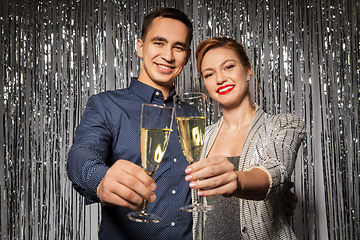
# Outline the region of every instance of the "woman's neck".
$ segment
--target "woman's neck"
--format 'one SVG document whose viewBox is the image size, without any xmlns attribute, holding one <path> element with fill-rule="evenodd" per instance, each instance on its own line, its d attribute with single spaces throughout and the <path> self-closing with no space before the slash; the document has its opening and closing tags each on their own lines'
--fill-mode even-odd
<svg viewBox="0 0 360 240">
<path fill-rule="evenodd" d="M 236 107 L 230 108 L 225 108 L 221 107 L 223 116 L 223 127 L 230 129 L 236 130 L 243 127 L 245 125 L 249 125 L 251 122 L 255 114 L 255 110 L 253 106 L 250 101 L 251 100 L 246 100 L 244 99 L 240 105 Z"/>
</svg>

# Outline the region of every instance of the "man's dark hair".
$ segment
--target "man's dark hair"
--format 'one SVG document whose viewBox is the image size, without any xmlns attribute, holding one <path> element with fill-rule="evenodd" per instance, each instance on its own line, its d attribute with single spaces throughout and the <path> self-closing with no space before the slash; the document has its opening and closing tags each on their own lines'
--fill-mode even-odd
<svg viewBox="0 0 360 240">
<path fill-rule="evenodd" d="M 145 41 L 146 36 L 151 26 L 153 20 L 158 17 L 167 18 L 168 18 L 180 21 L 186 25 L 188 29 L 187 43 L 189 47 L 193 37 L 193 28 L 192 23 L 186 14 L 181 11 L 177 9 L 171 8 L 162 8 L 153 11 L 147 15 L 145 16 L 142 27 L 142 38 L 141 36 L 142 41 Z"/>
</svg>

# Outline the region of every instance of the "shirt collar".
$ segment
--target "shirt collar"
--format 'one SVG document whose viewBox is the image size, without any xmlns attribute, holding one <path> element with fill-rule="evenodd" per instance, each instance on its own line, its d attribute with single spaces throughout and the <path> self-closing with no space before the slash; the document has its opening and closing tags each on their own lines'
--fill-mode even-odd
<svg viewBox="0 0 360 240">
<path fill-rule="evenodd" d="M 173 96 L 176 94 L 175 87 L 173 86 L 167 99 L 164 101 L 162 93 L 160 90 L 152 87 L 139 81 L 138 80 L 137 78 L 133 77 L 130 84 L 129 89 L 129 90 L 143 99 L 147 102 L 150 103 L 154 100 L 159 100 L 160 97 L 164 103 L 165 102 L 172 101 Z"/>
</svg>

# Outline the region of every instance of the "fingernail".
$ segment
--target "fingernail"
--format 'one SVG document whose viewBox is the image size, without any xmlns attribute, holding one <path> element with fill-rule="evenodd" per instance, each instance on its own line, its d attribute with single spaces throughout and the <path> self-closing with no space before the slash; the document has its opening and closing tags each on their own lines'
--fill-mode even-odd
<svg viewBox="0 0 360 240">
<path fill-rule="evenodd" d="M 185 178 L 186 181 L 191 181 L 192 180 L 192 176 L 191 175 L 187 175 Z"/>
<path fill-rule="evenodd" d="M 156 183 L 152 183 L 150 187 L 151 190 L 155 190 L 156 188 Z"/>
<path fill-rule="evenodd" d="M 191 173 L 192 169 L 190 168 L 186 168 L 185 170 L 185 174 L 186 172 L 187 174 Z"/>
<path fill-rule="evenodd" d="M 198 191 L 198 196 L 204 196 L 204 192 L 200 191 Z"/>
<path fill-rule="evenodd" d="M 156 195 L 154 194 L 150 196 L 150 202 L 154 202 L 156 199 Z"/>
<path fill-rule="evenodd" d="M 191 183 L 190 182 L 189 187 L 192 188 L 196 187 L 196 183 Z"/>
</svg>

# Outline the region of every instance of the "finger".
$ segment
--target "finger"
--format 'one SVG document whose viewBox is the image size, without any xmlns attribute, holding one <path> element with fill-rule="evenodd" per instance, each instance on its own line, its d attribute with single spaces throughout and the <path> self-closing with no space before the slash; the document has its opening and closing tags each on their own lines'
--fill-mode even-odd
<svg viewBox="0 0 360 240">
<path fill-rule="evenodd" d="M 226 174 L 226 170 L 218 166 L 209 166 L 205 168 L 204 168 L 192 173 L 191 175 L 188 175 L 184 178 L 188 181 L 198 181 L 196 180 L 211 178 L 211 179 L 223 174 Z"/>
<path fill-rule="evenodd" d="M 125 172 L 123 172 L 120 177 L 118 175 L 114 178 L 117 183 L 116 187 L 111 187 L 111 191 L 116 194 L 120 197 L 129 202 L 133 203 L 138 204 L 142 202 L 142 197 L 151 202 L 155 201 L 156 197 L 154 193 L 140 180 L 138 179 L 139 175 L 135 176 Z M 108 174 L 113 175 L 117 173 L 111 172 Z M 142 169 L 140 170 L 146 175 L 147 175 Z M 113 169 L 109 169 L 108 172 L 110 171 L 114 171 Z M 122 188 L 126 186 L 126 189 Z"/>
<path fill-rule="evenodd" d="M 283 200 L 284 205 L 285 203 L 285 207 L 289 208 L 291 210 L 295 210 L 296 206 L 296 202 L 292 200 L 290 199 L 292 198 L 284 197 Z"/>
<path fill-rule="evenodd" d="M 215 188 L 232 183 L 232 185 L 230 186 L 236 185 L 233 187 L 237 187 L 237 176 L 236 172 L 225 172 L 224 174 L 220 174 L 220 175 L 208 178 L 204 178 L 200 180 L 192 181 L 190 182 L 189 186 L 194 189 L 214 188 Z"/>
<path fill-rule="evenodd" d="M 230 196 L 234 194 L 234 193 L 238 188 L 237 174 L 234 172 L 232 173 L 228 173 L 220 176 L 202 180 L 198 181 L 194 181 L 189 184 L 189 187 L 194 189 L 198 189 L 199 191 L 199 196 L 214 196 L 219 195 Z"/>
<path fill-rule="evenodd" d="M 283 210 L 287 217 L 288 221 L 290 221 L 292 216 L 294 215 L 294 211 L 286 207 L 283 207 Z"/>
<path fill-rule="evenodd" d="M 206 159 L 202 159 L 197 162 L 193 163 L 190 165 L 186 167 L 185 172 L 186 174 L 190 174 L 194 172 L 198 171 L 203 168 L 206 167 L 205 160 Z"/>
<path fill-rule="evenodd" d="M 225 176 L 234 176 L 235 172 L 234 170 L 234 166 L 215 165 L 209 166 L 191 174 L 186 177 L 186 180 L 191 179 L 189 180 L 194 181 L 206 179 L 212 179 L 204 182 L 202 183 L 207 184 L 212 185 L 208 187 L 215 187 L 221 184 L 223 184 L 232 180 L 234 180 L 232 178 L 228 179 L 224 179 Z M 216 181 L 211 184 L 208 184 L 211 180 Z M 220 179 L 215 179 L 216 177 L 220 177 Z"/>
<path fill-rule="evenodd" d="M 212 196 L 216 196 L 220 195 L 231 196 L 231 195 L 234 191 L 236 185 L 232 182 L 231 183 L 214 188 L 210 189 L 202 189 L 198 190 L 198 195 L 201 196 L 207 197 Z"/>
<path fill-rule="evenodd" d="M 286 190 L 284 193 L 285 197 L 287 198 L 294 203 L 295 207 L 296 205 L 296 204 L 298 201 L 297 195 L 289 190 Z"/>
<path fill-rule="evenodd" d="M 230 173 L 235 173 L 234 166 L 231 162 L 227 161 L 222 161 L 224 162 L 216 162 L 208 163 L 202 168 L 196 171 L 192 171 L 191 175 L 187 175 L 185 179 L 188 181 L 195 181 L 201 179 L 210 178 Z"/>
<path fill-rule="evenodd" d="M 156 188 L 156 184 L 152 177 L 151 177 L 139 166 L 129 161 L 123 160 L 119 160 L 114 164 L 118 163 L 119 167 L 121 167 L 121 170 L 129 174 L 143 183 L 143 185 L 150 189 L 151 190 L 155 190 Z M 117 174 L 120 180 L 125 178 L 120 174 Z"/>
<path fill-rule="evenodd" d="M 212 165 L 217 165 L 227 160 L 228 159 L 224 156 L 214 156 L 216 157 L 212 157 L 201 159 L 201 160 L 190 165 L 185 169 L 185 172 L 188 174 L 195 172 Z"/>
<path fill-rule="evenodd" d="M 143 198 L 136 193 L 130 189 L 123 185 L 119 185 L 115 192 L 111 192 L 108 196 L 108 201 L 115 205 L 121 206 L 127 208 L 134 210 L 140 210 L 142 206 L 143 200 Z"/>
<path fill-rule="evenodd" d="M 113 179 L 107 176 L 106 175 L 102 181 L 101 181 L 97 190 L 97 194 L 102 203 L 109 205 L 116 205 L 129 208 L 135 210 L 140 209 L 143 201 L 143 198 L 133 191 L 127 187 L 119 183 Z"/>
</svg>

